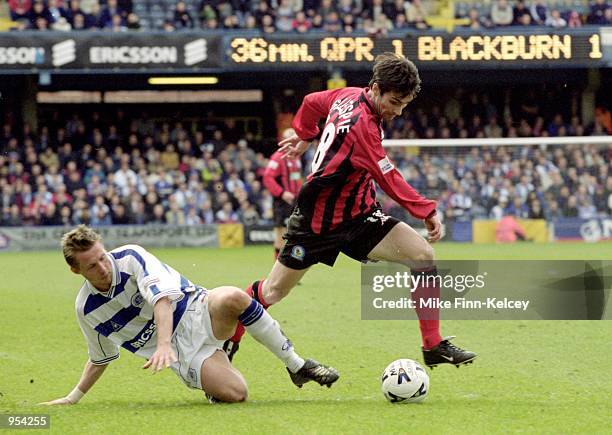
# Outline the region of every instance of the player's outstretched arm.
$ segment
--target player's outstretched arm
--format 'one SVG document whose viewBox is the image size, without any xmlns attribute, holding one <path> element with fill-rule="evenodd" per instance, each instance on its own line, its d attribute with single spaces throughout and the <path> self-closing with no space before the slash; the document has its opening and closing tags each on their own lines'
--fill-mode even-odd
<svg viewBox="0 0 612 435">
<path fill-rule="evenodd" d="M 77 403 L 91 388 L 103 374 L 108 364 L 100 365 L 95 365 L 89 361 L 86 364 L 78 384 L 67 396 L 50 401 L 40 403 L 40 405 L 45 405 L 49 406 L 56 405 L 72 405 Z"/>
<path fill-rule="evenodd" d="M 294 159 L 300 157 L 307 150 L 311 143 L 303 140 L 295 134 L 293 135 L 279 142 L 279 151 L 285 159 Z"/>
<path fill-rule="evenodd" d="M 155 352 L 147 362 L 141 367 L 144 369 L 151 367 L 154 373 L 168 367 L 177 360 L 175 353 L 171 346 L 172 326 L 173 313 L 171 300 L 167 297 L 163 297 L 155 303 L 154 310 L 154 317 L 156 325 L 157 335 L 157 347 Z"/>
</svg>

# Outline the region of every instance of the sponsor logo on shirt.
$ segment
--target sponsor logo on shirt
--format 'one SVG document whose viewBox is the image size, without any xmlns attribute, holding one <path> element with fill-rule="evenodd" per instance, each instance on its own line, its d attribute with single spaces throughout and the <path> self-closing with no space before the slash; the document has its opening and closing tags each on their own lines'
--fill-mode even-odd
<svg viewBox="0 0 612 435">
<path fill-rule="evenodd" d="M 146 330 L 142 332 L 138 339 L 130 343 L 132 347 L 138 349 L 145 345 L 154 333 L 156 329 L 156 325 L 155 323 L 151 323 L 151 324 Z"/>
</svg>

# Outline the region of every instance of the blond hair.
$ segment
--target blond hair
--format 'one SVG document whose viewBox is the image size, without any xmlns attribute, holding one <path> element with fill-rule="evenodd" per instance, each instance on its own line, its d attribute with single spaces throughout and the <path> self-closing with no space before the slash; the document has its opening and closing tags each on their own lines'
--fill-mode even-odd
<svg viewBox="0 0 612 435">
<path fill-rule="evenodd" d="M 66 261 L 70 266 L 74 267 L 78 266 L 75 256 L 78 253 L 88 251 L 97 242 L 102 240 L 101 236 L 88 226 L 82 224 L 62 236 L 61 243 L 64 257 Z"/>
</svg>

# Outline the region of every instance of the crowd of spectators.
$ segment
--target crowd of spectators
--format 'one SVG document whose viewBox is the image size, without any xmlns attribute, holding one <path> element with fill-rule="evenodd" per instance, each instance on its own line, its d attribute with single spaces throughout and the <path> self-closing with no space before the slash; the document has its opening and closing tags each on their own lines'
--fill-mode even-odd
<svg viewBox="0 0 612 435">
<path fill-rule="evenodd" d="M 139 18 L 132 10 L 132 0 L 105 0 L 101 2 L 97 0 L 8 0 L 11 18 L 16 24 L 13 30 L 55 30 L 62 31 L 98 29 L 114 31 L 137 30 L 141 29 Z"/>
<path fill-rule="evenodd" d="M 9 124 L 4 125 L 0 146 L 0 204 L 2 225 L 69 225 L 88 223 L 93 225 L 162 223 L 194 225 L 204 223 L 221 223 L 240 222 L 251 225 L 272 220 L 272 197 L 260 184 L 267 159 L 251 150 L 245 138 L 229 144 L 224 140 L 222 130 L 217 130 L 204 142 L 202 131 L 192 135 L 179 123 L 172 126 L 165 123 L 150 131 L 150 122 L 132 123 L 133 131 L 124 131 L 116 124 L 93 127 L 94 119 L 83 120 L 76 115 L 56 130 L 44 125 L 37 135 L 27 127 L 16 135 Z"/>
<path fill-rule="evenodd" d="M 389 154 L 407 181 L 426 196 L 439 199 L 439 209 L 448 220 L 498 219 L 507 214 L 522 218 L 554 220 L 559 217 L 577 217 L 585 219 L 612 215 L 612 141 L 605 145 L 578 145 L 520 146 L 423 149 L 418 154 L 407 153 L 402 149 L 392 149 Z M 429 111 L 408 109 L 403 117 L 394 121 L 387 129 L 386 137 L 397 139 L 404 138 L 479 138 L 591 136 L 612 135 L 612 115 L 605 108 L 596 108 L 594 121 L 585 126 L 577 113 L 561 114 L 557 110 L 564 105 L 555 105 L 559 95 L 553 90 L 547 90 L 545 99 L 531 91 L 522 93 L 520 98 L 514 98 L 508 90 L 499 105 L 493 104 L 487 93 L 468 93 L 458 89 L 454 96 L 446 100 L 444 105 L 434 105 Z M 389 198 L 383 196 L 383 203 L 387 212 L 405 220 L 411 218 Z M 576 105 L 566 100 L 565 107 Z M 541 101 L 549 101 L 546 107 Z"/>
<path fill-rule="evenodd" d="M 475 219 L 500 219 L 507 214 L 519 218 L 555 220 L 574 217 L 585 219 L 608 217 L 612 214 L 612 171 L 609 163 L 612 156 L 612 145 L 574 145 L 552 146 L 474 147 L 470 149 L 435 152 L 426 152 L 412 156 L 396 152 L 391 154 L 398 168 L 410 184 L 423 194 L 438 200 L 438 209 L 447 221 L 471 221 Z M 405 212 L 388 198 L 382 202 L 388 213 L 405 220 L 409 219 Z"/>
<path fill-rule="evenodd" d="M 286 32 L 300 33 L 317 32 L 346 33 L 361 32 L 376 35 L 399 29 L 428 29 L 427 19 L 436 7 L 434 1 L 410 0 L 203 0 L 198 4 L 197 0 L 165 1 L 135 1 L 134 4 L 147 19 L 142 21 L 132 4 L 132 0 L 8 0 L 11 17 L 16 23 L 15 30 L 74 30 L 103 29 L 113 31 L 137 30 L 147 28 L 171 31 L 186 29 L 248 29 L 259 30 L 265 33 Z M 535 0 L 529 5 L 523 0 L 493 0 L 491 7 L 473 7 L 458 16 L 471 20 L 466 26 L 476 29 L 515 25 L 524 26 L 536 25 L 558 27 L 576 27 L 585 24 L 607 25 L 612 23 L 612 10 L 607 0 L 592 0 L 587 14 L 570 8 L 550 8 L 545 0 Z"/>
<path fill-rule="evenodd" d="M 18 130 L 8 121 L 0 132 L 0 226 L 93 224 L 137 224 L 160 223 L 195 225 L 206 223 L 266 224 L 272 222 L 272 197 L 260 182 L 267 162 L 253 134 L 238 131 L 232 120 L 216 121 L 209 117 L 193 127 L 181 123 L 155 122 L 145 115 L 129 117 L 120 109 L 106 120 L 98 113 L 63 118 L 56 113 L 33 131 L 27 125 Z M 441 213 L 449 220 L 470 220 L 476 218 L 499 218 L 506 214 L 531 218 L 581 217 L 610 216 L 612 208 L 612 144 L 602 145 L 581 145 L 451 148 L 389 149 L 389 154 L 408 182 L 425 195 L 438 200 Z M 599 135 L 612 134 L 612 120 L 609 112 L 600 109 L 595 121 L 585 126 L 577 115 L 570 117 L 541 108 L 527 95 L 518 104 L 493 105 L 486 94 L 459 91 L 442 105 L 425 108 L 406 109 L 404 116 L 387 126 L 386 138 L 416 138 Z M 403 219 L 408 216 L 392 201 L 382 194 L 381 203 L 386 211 Z M 307 169 L 316 148 L 312 146 L 304 157 Z"/>
<path fill-rule="evenodd" d="M 466 13 L 457 14 L 470 20 L 464 27 L 475 29 L 500 28 L 511 26 L 546 26 L 556 28 L 563 28 L 568 27 L 573 28 L 585 25 L 612 25 L 612 8 L 607 0 L 594 0 L 590 2 L 588 12 L 583 13 L 571 7 L 561 7 L 556 4 L 551 8 L 546 0 L 534 0 L 530 3 L 523 0 L 517 0 L 513 2 L 506 0 L 493 0 L 492 5 L 485 10 L 470 6 Z"/>
</svg>

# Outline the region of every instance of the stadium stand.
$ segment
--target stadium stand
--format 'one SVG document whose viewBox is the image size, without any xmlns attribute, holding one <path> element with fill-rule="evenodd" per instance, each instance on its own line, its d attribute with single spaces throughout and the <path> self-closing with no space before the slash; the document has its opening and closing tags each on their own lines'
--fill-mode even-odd
<svg viewBox="0 0 612 435">
<path fill-rule="evenodd" d="M 276 32 L 362 32 L 370 34 L 383 34 L 389 31 L 406 29 L 451 28 L 456 24 L 474 28 L 470 16 L 477 14 L 483 27 L 533 25 L 560 27 L 589 25 L 606 25 L 612 23 L 612 12 L 608 0 L 595 0 L 591 2 L 584 0 L 536 0 L 532 2 L 499 0 L 444 1 L 422 0 L 405 1 L 401 0 L 316 0 L 312 1 L 292 0 L 235 0 L 231 1 L 165 0 L 71 0 L 8 0 L 9 12 L 0 13 L 0 26 L 16 30 L 89 30 L 102 29 L 110 31 L 162 30 L 171 31 L 198 29 L 210 30 L 225 29 L 258 29 L 267 33 Z M 502 20 L 499 10 L 500 1 L 505 16 Z"/>
<path fill-rule="evenodd" d="M 267 159 L 258 149 L 255 136 L 240 134 L 231 118 L 219 123 L 205 120 L 189 123 L 128 119 L 125 114 L 110 113 L 106 121 L 93 114 L 77 114 L 63 118 L 56 112 L 47 121 L 41 119 L 38 131 L 34 132 L 26 125 L 19 130 L 7 118 L 0 135 L 0 226 L 140 223 L 157 222 L 185 224 L 240 222 L 249 225 L 270 223 L 272 216 L 272 197 L 262 186 L 261 180 Z M 612 147 L 571 145 L 562 147 L 479 147 L 465 150 L 423 149 L 417 152 L 400 148 L 390 149 L 390 154 L 406 179 L 423 194 L 439 200 L 439 209 L 448 220 L 471 220 L 477 218 L 497 218 L 504 213 L 526 218 L 536 218 L 609 216 L 612 211 Z M 532 136 L 580 136 L 612 134 L 611 114 L 601 109 L 592 124 L 584 125 L 575 113 L 558 113 L 554 106 L 539 105 L 538 94 L 508 91 L 501 101 L 492 101 L 486 93 L 459 91 L 442 106 L 408 108 L 404 116 L 389 126 L 385 136 L 392 138 L 474 138 Z M 389 213 L 408 219 L 403 210 L 383 195 L 382 204 Z M 548 102 L 561 97 L 548 89 Z"/>
</svg>

